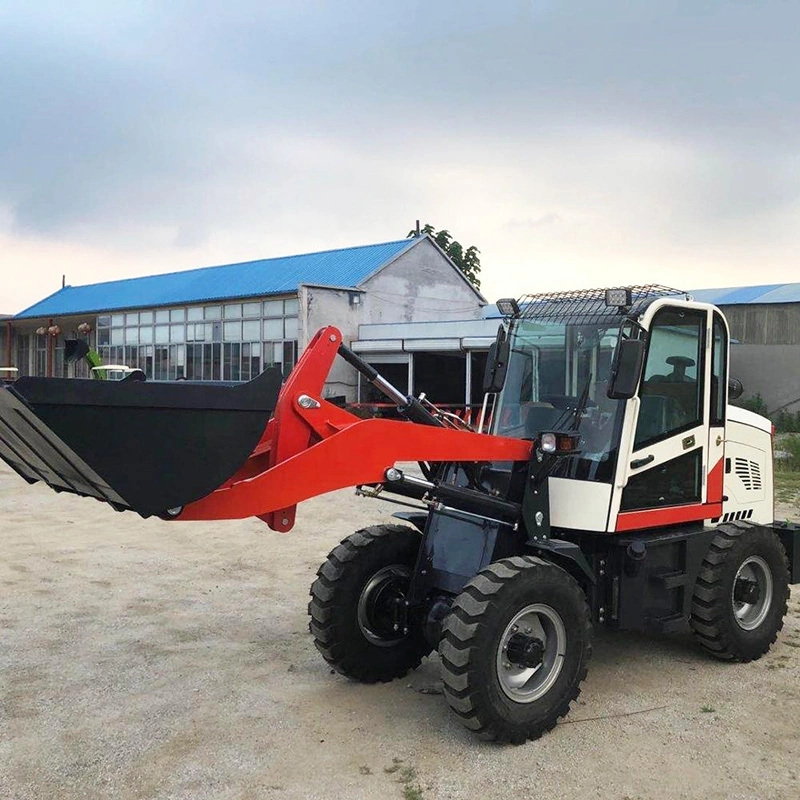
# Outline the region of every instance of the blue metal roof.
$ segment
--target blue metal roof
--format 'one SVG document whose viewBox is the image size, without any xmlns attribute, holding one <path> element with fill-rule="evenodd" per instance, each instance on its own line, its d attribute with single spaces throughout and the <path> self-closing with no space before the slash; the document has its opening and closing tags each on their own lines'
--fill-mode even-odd
<svg viewBox="0 0 800 800">
<path fill-rule="evenodd" d="M 79 286 L 67 286 L 17 314 L 16 319 L 61 316 L 84 313 L 233 299 L 294 292 L 301 283 L 354 288 L 392 259 L 421 240 L 412 238 L 392 242 L 269 259 Z"/>
<path fill-rule="evenodd" d="M 744 287 L 718 288 L 697 290 L 689 292 L 695 300 L 720 305 L 757 304 L 788 303 L 800 302 L 800 283 L 786 283 Z"/>
</svg>

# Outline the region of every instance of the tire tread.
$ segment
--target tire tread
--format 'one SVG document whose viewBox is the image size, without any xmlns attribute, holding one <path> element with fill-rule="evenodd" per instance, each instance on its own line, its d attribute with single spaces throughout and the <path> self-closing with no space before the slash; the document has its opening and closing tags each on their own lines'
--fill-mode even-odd
<svg viewBox="0 0 800 800">
<path fill-rule="evenodd" d="M 588 605 L 582 590 L 576 581 L 555 565 L 533 556 L 518 556 L 500 560 L 487 566 L 467 584 L 455 600 L 443 626 L 443 634 L 439 648 L 441 660 L 444 694 L 453 712 L 460 723 L 484 739 L 517 744 L 538 738 L 553 728 L 559 719 L 567 714 L 570 706 L 580 694 L 580 684 L 586 677 L 591 650 L 591 621 Z M 569 691 L 552 713 L 543 719 L 527 725 L 522 730 L 517 726 L 507 725 L 488 719 L 476 702 L 478 676 L 473 673 L 473 657 L 477 648 L 476 640 L 479 630 L 487 624 L 484 620 L 486 610 L 497 601 L 499 593 L 525 570 L 557 570 L 565 576 L 576 601 L 583 606 L 582 633 L 587 649 L 581 668 Z"/>
<path fill-rule="evenodd" d="M 753 523 L 742 521 L 720 524 L 705 557 L 694 590 L 689 622 L 695 637 L 701 646 L 716 658 L 721 660 L 747 662 L 758 659 L 770 649 L 783 625 L 783 618 L 787 610 L 788 589 L 779 601 L 782 605 L 779 622 L 768 638 L 757 648 L 743 647 L 731 634 L 727 618 L 730 608 L 723 582 L 733 548 L 740 542 L 743 535 L 760 536 L 763 531 L 774 537 L 774 533 Z M 788 576 L 788 563 L 785 552 L 776 537 L 774 538 L 781 550 L 783 567 Z M 779 592 L 780 587 L 776 580 L 773 591 Z"/>
<path fill-rule="evenodd" d="M 388 682 L 402 676 L 419 666 L 426 652 L 407 653 L 404 660 L 388 667 L 361 657 L 343 639 L 342 625 L 336 619 L 348 577 L 348 569 L 373 548 L 383 548 L 391 546 L 390 540 L 400 537 L 419 537 L 419 532 L 405 525 L 385 524 L 360 529 L 341 541 L 330 553 L 317 572 L 317 576 L 310 589 L 310 601 L 308 605 L 309 629 L 315 646 L 325 660 L 336 672 L 364 683 Z"/>
</svg>

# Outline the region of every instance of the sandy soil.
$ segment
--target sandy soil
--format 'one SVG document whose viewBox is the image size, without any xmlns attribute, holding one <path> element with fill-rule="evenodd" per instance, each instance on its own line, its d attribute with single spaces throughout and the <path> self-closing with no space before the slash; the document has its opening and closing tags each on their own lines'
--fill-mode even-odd
<svg viewBox="0 0 800 800">
<path fill-rule="evenodd" d="M 313 647 L 306 625 L 307 591 L 316 568 L 334 544 L 353 529 L 388 518 L 392 507 L 341 492 L 305 503 L 294 532 L 281 537 L 258 521 L 177 525 L 118 513 L 94 501 L 56 495 L 42 486 L 29 487 L 0 464 L 0 543 L 0 798 L 404 798 L 643 798 L 797 798 L 800 794 L 800 593 L 795 590 L 784 630 L 771 654 L 751 665 L 725 665 L 709 659 L 684 637 L 653 639 L 632 635 L 600 635 L 582 697 L 565 722 L 543 740 L 518 747 L 481 744 L 452 719 L 438 688 L 438 660 L 432 656 L 409 678 L 382 686 L 359 686 L 331 673 Z"/>
</svg>

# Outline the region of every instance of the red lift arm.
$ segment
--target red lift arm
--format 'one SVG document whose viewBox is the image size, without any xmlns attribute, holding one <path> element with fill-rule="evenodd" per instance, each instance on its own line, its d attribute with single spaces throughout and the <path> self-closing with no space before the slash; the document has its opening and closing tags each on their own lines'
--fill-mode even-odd
<svg viewBox="0 0 800 800">
<path fill-rule="evenodd" d="M 342 342 L 340 330 L 327 326 L 316 333 L 281 390 L 275 411 L 260 442 L 243 467 L 222 486 L 205 497 L 186 506 L 176 518 L 182 520 L 203 520 L 260 517 L 274 530 L 284 532 L 293 528 L 297 503 L 308 498 L 349 486 L 384 482 L 386 469 L 399 461 L 528 461 L 531 453 L 532 442 L 404 421 L 380 419 L 362 419 L 324 400 L 321 395 L 325 380 Z"/>
</svg>

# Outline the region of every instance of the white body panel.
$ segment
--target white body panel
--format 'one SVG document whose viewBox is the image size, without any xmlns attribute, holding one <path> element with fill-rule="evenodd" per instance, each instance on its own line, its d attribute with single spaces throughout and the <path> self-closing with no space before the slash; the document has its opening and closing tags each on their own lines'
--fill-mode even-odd
<svg viewBox="0 0 800 800">
<path fill-rule="evenodd" d="M 769 523 L 774 522 L 773 491 L 773 466 L 771 424 L 769 420 L 746 410 L 729 406 L 725 444 L 726 470 L 724 478 L 724 497 L 722 522 L 738 519 L 747 519 L 754 522 Z"/>
<path fill-rule="evenodd" d="M 575 530 L 606 531 L 612 488 L 611 484 L 551 477 L 548 482 L 552 525 Z"/>
</svg>

